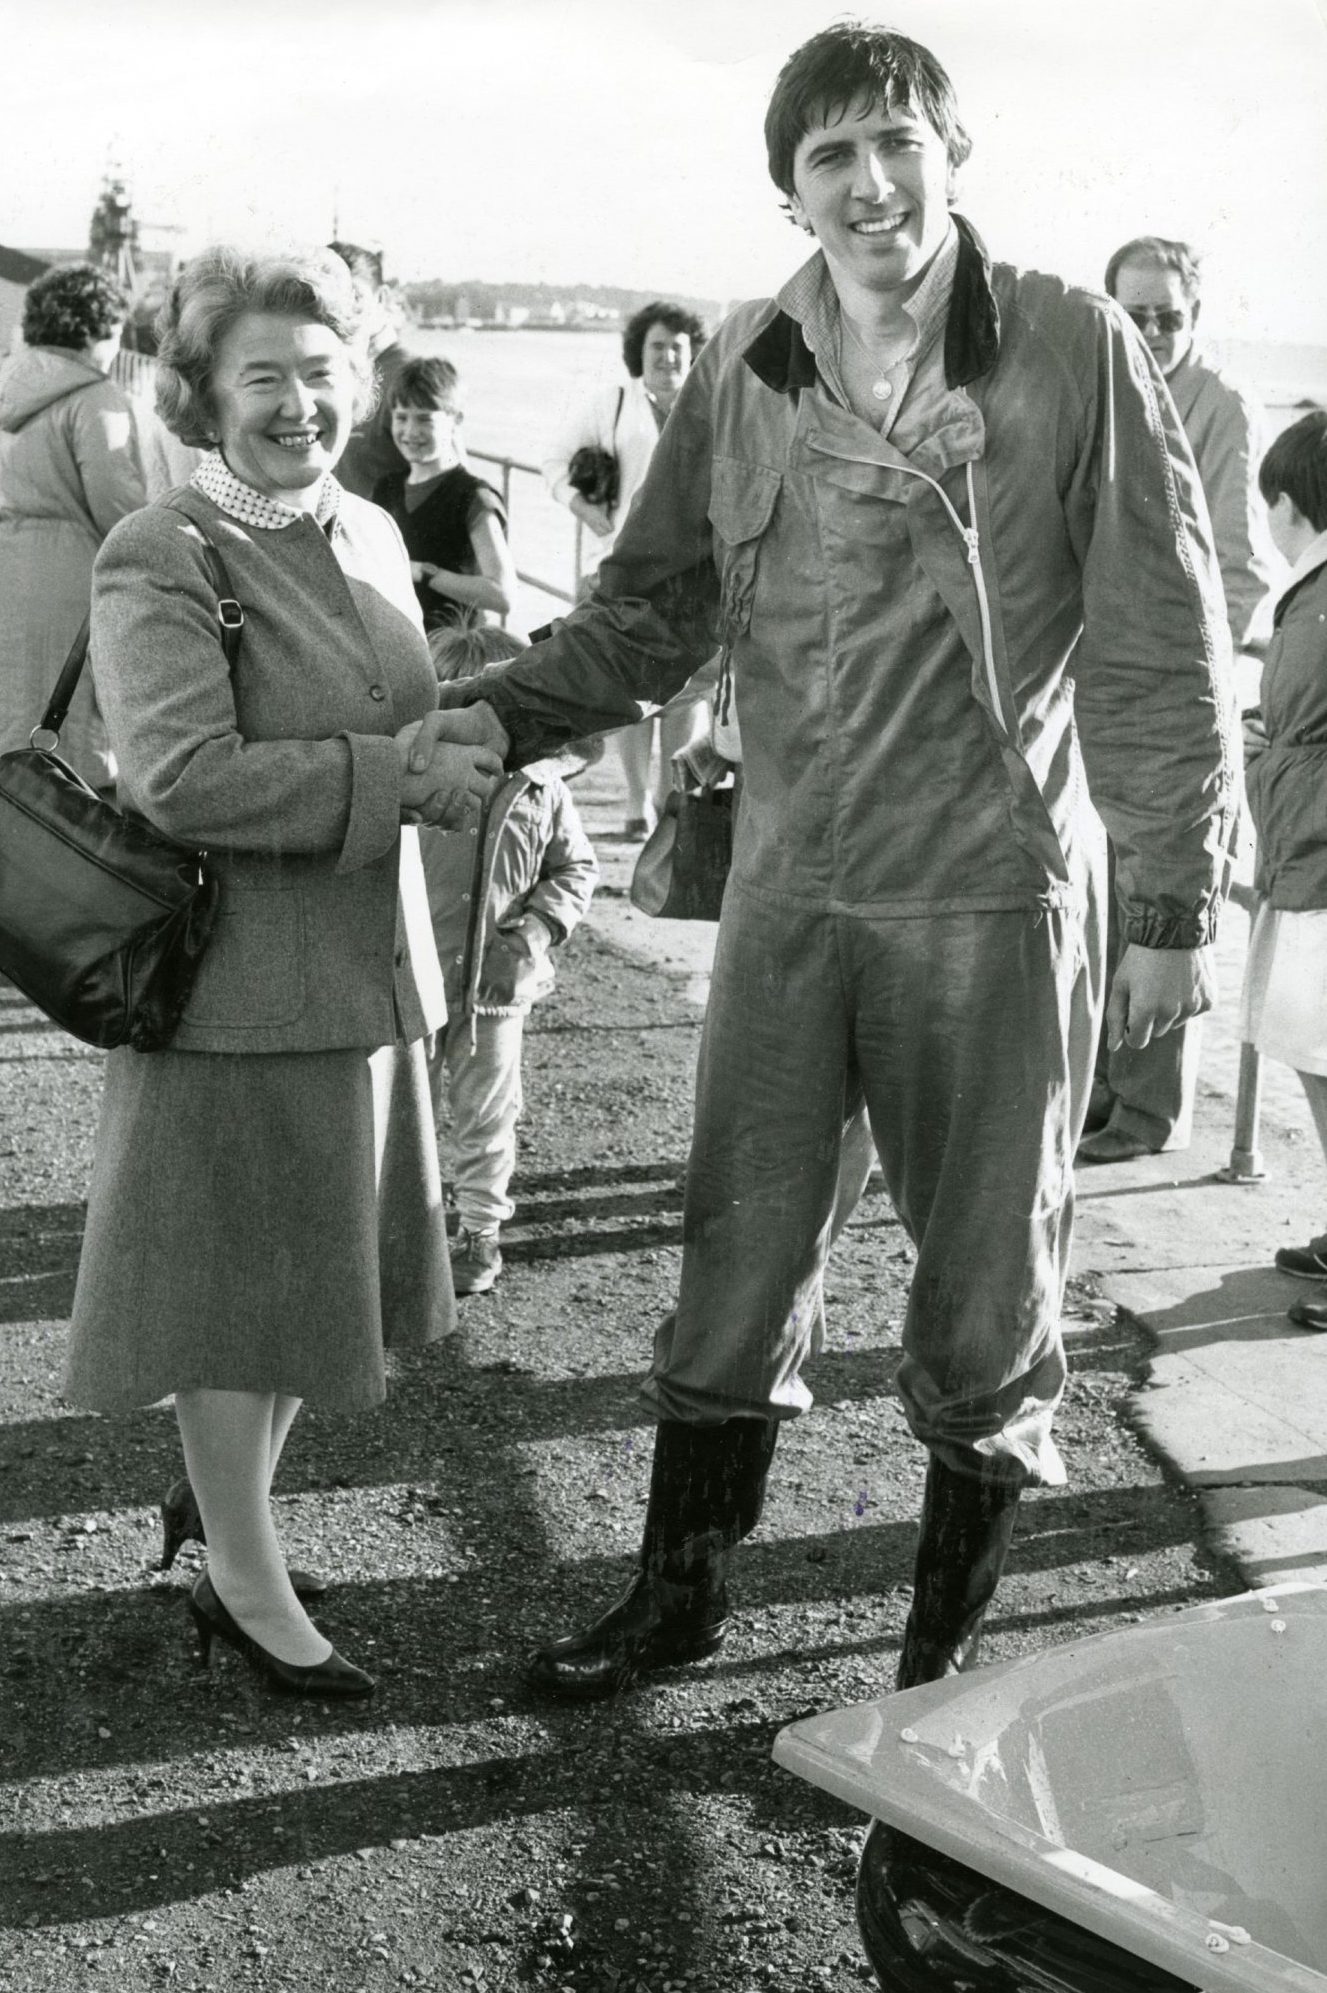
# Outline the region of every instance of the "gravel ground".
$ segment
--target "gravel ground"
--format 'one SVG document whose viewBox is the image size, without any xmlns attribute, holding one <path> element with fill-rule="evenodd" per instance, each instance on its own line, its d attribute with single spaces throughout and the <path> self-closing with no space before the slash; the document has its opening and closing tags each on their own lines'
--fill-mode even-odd
<svg viewBox="0 0 1327 1993">
<path fill-rule="evenodd" d="M 771 1738 L 791 1718 L 886 1690 L 903 1624 L 924 1463 L 889 1391 L 912 1254 L 883 1194 L 868 1195 L 836 1251 L 828 1282 L 829 1346 L 808 1373 L 818 1408 L 782 1436 L 766 1519 L 740 1559 L 738 1628 L 711 1663 L 659 1678 L 609 1706 L 557 1708 L 534 1700 L 519 1665 L 535 1636 L 568 1628 L 626 1581 L 642 1510 L 651 1437 L 634 1392 L 654 1322 L 674 1287 L 698 1017 L 679 976 L 639 966 L 582 929 L 527 1037 L 527 1099 L 507 1272 L 494 1293 L 465 1302 L 458 1336 L 397 1366 L 388 1405 L 365 1418 L 302 1417 L 282 1465 L 279 1514 L 291 1557 L 335 1578 L 320 1620 L 341 1650 L 379 1675 L 379 1695 L 365 1708 L 308 1705 L 267 1692 L 227 1650 L 199 1669 L 183 1601 L 198 1553 L 156 1576 L 156 1500 L 179 1466 L 169 1409 L 103 1419 L 72 1411 L 57 1394 L 101 1065 L 0 988 L 0 1670 L 7 1706 L 0 1766 L 0 1989 L 39 1993 L 89 1986 L 340 1993 L 383 1988 L 563 1988 L 569 1993 L 836 1993 L 869 1981 L 851 1909 L 862 1819 L 771 1764 Z M 1147 1357 L 1141 1333 L 1077 1284 L 1068 1321 L 1074 1378 L 1059 1428 L 1072 1486 L 1029 1499 L 987 1644 L 998 1659 L 1240 1588 L 1196 1546 L 1196 1505 L 1152 1464 L 1127 1429 L 1122 1406 Z"/>
</svg>

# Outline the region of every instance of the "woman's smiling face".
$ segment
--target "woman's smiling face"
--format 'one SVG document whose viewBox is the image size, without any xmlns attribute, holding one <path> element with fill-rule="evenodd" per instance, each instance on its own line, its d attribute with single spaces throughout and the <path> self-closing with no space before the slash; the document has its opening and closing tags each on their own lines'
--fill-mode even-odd
<svg viewBox="0 0 1327 1993">
<path fill-rule="evenodd" d="M 323 475 L 334 467 L 348 442 L 353 422 L 355 380 L 348 350 L 334 331 L 317 321 L 280 314 L 249 312 L 236 319 L 219 341 L 210 387 L 220 447 L 231 471 L 266 497 L 308 510 Z"/>
</svg>

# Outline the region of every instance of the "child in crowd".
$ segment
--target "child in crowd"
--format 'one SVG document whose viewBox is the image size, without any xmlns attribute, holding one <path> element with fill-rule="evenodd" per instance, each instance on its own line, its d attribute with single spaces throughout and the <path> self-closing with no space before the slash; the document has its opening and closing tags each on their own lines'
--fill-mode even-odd
<svg viewBox="0 0 1327 1993">
<path fill-rule="evenodd" d="M 375 485 L 372 498 L 395 518 L 405 541 L 426 630 L 482 624 L 486 612 L 507 617 L 516 603 L 516 573 L 506 538 L 506 513 L 498 493 L 464 464 L 459 440 L 463 414 L 457 368 L 444 357 L 418 357 L 405 361 L 389 384 L 392 438 L 408 468 L 388 474 Z"/>
<path fill-rule="evenodd" d="M 1255 887 L 1259 898 L 1244 981 L 1242 1037 L 1266 1055 L 1294 1066 L 1300 1077 L 1327 1157 L 1327 838 L 1322 800 L 1327 788 L 1327 412 L 1318 408 L 1280 434 L 1260 464 L 1259 485 L 1269 509 L 1272 537 L 1291 570 L 1274 611 L 1274 633 L 1263 668 L 1261 713 L 1245 716 L 1247 794 L 1257 840 Z M 1301 1247 L 1281 1248 L 1274 1256 L 1278 1269 L 1301 1278 L 1327 1282 L 1326 1231 Z M 1300 1301 L 1289 1309 L 1290 1320 L 1310 1329 L 1327 1332 L 1327 1303 Z"/>
<path fill-rule="evenodd" d="M 453 1191 L 460 1221 L 451 1253 L 454 1287 L 460 1296 L 489 1290 L 502 1271 L 499 1226 L 514 1214 L 507 1187 L 515 1164 L 516 1128 L 522 1110 L 521 1053 L 525 1013 L 554 986 L 550 951 L 565 941 L 587 909 L 599 874 L 595 855 L 561 775 L 580 772 L 592 755 L 568 748 L 560 757 L 531 764 L 507 777 L 483 810 L 476 830 L 447 832 L 421 827 L 420 842 L 435 936 L 446 988 L 448 1025 L 433 1037 L 428 1054 L 435 1113 L 440 1115 L 444 1088 L 449 1101 L 455 1158 Z M 433 632 L 429 643 L 440 680 L 469 676 L 520 653 L 527 645 L 505 631 L 486 627 Z"/>
</svg>

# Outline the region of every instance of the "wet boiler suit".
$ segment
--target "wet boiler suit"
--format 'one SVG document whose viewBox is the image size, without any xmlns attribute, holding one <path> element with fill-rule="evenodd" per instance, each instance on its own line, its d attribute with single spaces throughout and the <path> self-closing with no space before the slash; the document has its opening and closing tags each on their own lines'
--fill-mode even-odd
<svg viewBox="0 0 1327 1993">
<path fill-rule="evenodd" d="M 1100 810 L 1116 846 L 1126 938 L 1154 947 L 1193 947 L 1212 939 L 1236 779 L 1224 612 L 1206 512 L 1185 438 L 1142 342 L 1113 306 L 1054 279 L 992 265 L 961 220 L 952 292 L 930 369 L 921 359 L 887 440 L 844 405 L 808 343 L 808 322 L 830 282 L 818 255 L 774 301 L 738 309 L 699 355 L 592 600 L 484 687 L 520 761 L 663 704 L 721 639 L 743 731 L 745 785 L 700 1054 L 678 1307 L 660 1327 L 646 1395 L 659 1416 L 697 1422 L 794 1414 L 811 1403 L 798 1369 L 821 1335 L 821 1294 L 843 1121 L 864 1095 L 891 1197 L 918 1250 L 897 1383 L 913 1433 L 951 1467 L 1023 1483 L 1064 1479 L 1049 1427 L 1066 1376 L 1058 1323 L 1072 1215 L 1071 1163 L 1090 1080 L 1102 977 Z"/>
</svg>

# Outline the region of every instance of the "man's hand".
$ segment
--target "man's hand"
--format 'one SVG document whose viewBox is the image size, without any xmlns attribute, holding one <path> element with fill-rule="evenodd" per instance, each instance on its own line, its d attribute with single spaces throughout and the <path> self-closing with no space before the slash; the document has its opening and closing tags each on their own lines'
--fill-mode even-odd
<svg viewBox="0 0 1327 1993">
<path fill-rule="evenodd" d="M 702 736 L 687 746 L 676 750 L 671 757 L 671 787 L 677 791 L 712 789 L 732 774 L 735 765 L 717 752 L 707 736 Z"/>
<path fill-rule="evenodd" d="M 510 748 L 509 737 L 489 705 L 481 700 L 467 706 L 441 708 L 429 714 L 412 729 L 403 730 L 410 738 L 409 771 L 419 773 L 429 766 L 437 742 L 489 748 L 502 762 Z"/>
<path fill-rule="evenodd" d="M 1209 947 L 1186 950 L 1151 949 L 1133 943 L 1127 947 L 1114 976 L 1107 1008 L 1107 1036 L 1110 1050 L 1125 1045 L 1138 1050 L 1187 1019 L 1211 1010 L 1216 1001 L 1217 987 L 1213 950 Z"/>
</svg>

